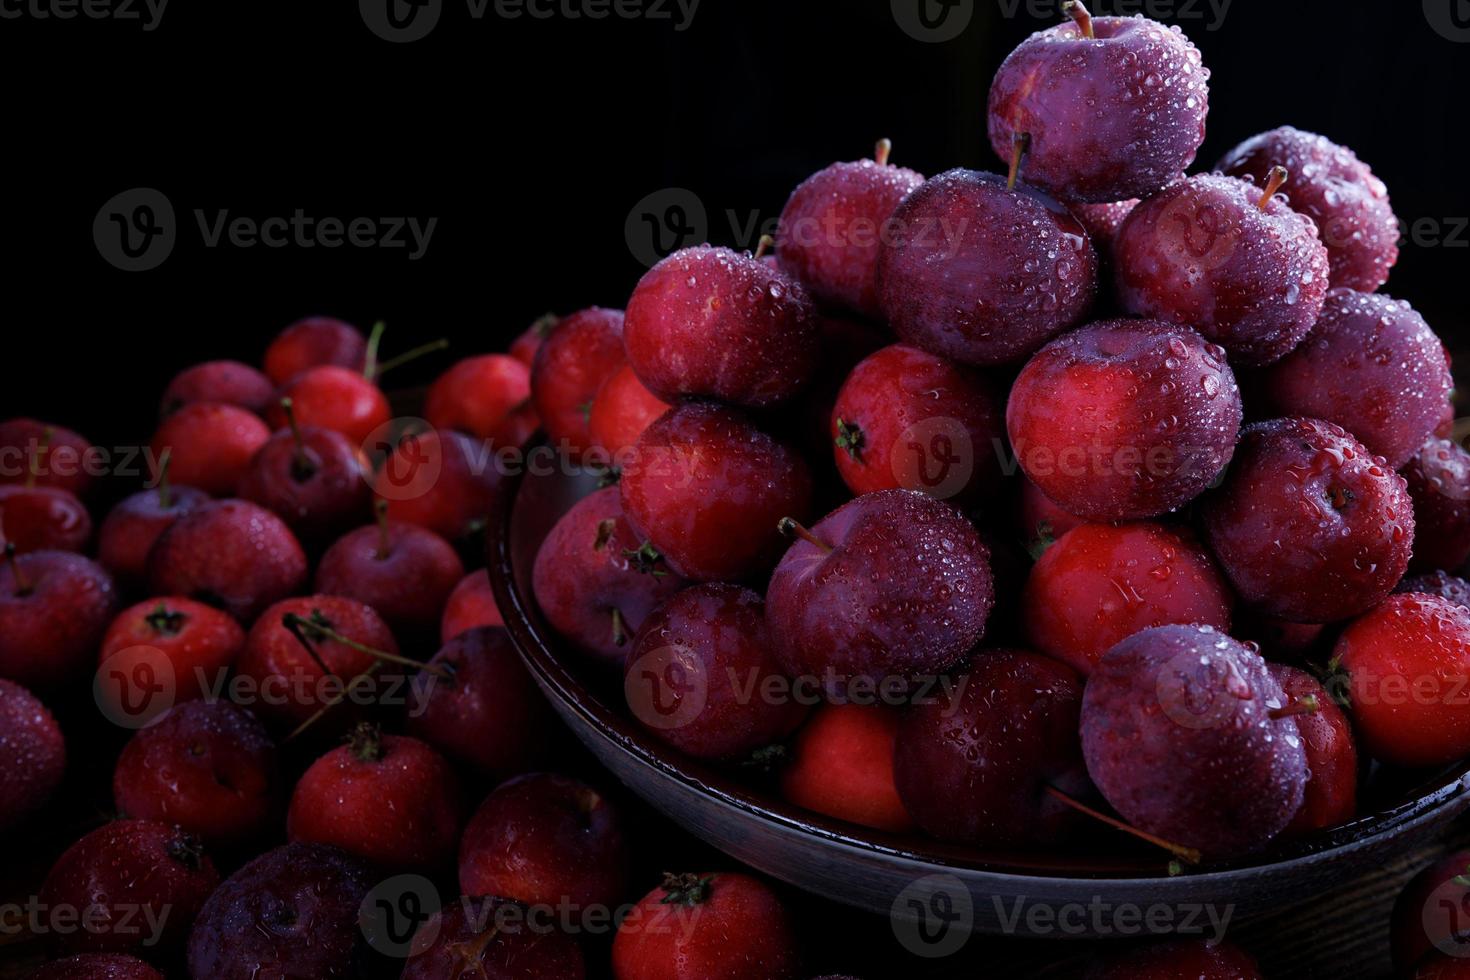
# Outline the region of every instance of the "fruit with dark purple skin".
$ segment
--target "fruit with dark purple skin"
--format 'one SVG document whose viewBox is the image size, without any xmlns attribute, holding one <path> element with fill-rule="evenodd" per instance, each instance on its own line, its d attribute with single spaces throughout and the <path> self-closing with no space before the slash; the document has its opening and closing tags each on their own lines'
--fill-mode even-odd
<svg viewBox="0 0 1470 980">
<path fill-rule="evenodd" d="M 123 749 L 114 771 L 112 784 L 115 804 L 120 812 L 132 817 L 174 824 L 212 846 L 235 846 L 257 839 L 272 829 L 279 816 L 283 788 L 275 748 L 262 723 L 246 710 L 227 701 L 215 700 L 180 703 L 151 725 L 136 732 Z"/>
<path fill-rule="evenodd" d="M 680 404 L 648 427 L 635 445 L 630 463 L 619 482 L 624 513 L 635 532 L 651 543 L 673 572 L 686 578 L 704 581 L 738 581 L 759 579 L 777 562 L 784 544 L 776 524 L 784 517 L 803 518 L 811 506 L 812 478 L 805 462 L 794 450 L 761 431 L 743 413 L 709 403 Z"/>
<path fill-rule="evenodd" d="M 403 438 L 374 479 L 374 492 L 388 503 L 387 514 L 390 521 L 422 526 L 451 541 L 481 531 L 492 508 L 502 474 L 495 450 L 490 444 L 451 430 L 433 430 Z M 434 479 L 400 482 L 404 474 L 414 473 L 417 467 L 427 467 Z"/>
<path fill-rule="evenodd" d="M 1416 532 L 1414 552 L 1409 567 L 1411 572 L 1444 569 L 1459 569 L 1470 557 L 1470 454 L 1456 442 L 1447 439 L 1433 438 L 1424 445 L 1402 470 L 1413 505 Z"/>
<path fill-rule="evenodd" d="M 1072 201 L 1102 203 L 1149 196 L 1179 177 L 1189 167 L 1205 137 L 1209 74 L 1196 47 L 1180 31 L 1143 17 L 1090 17 L 1081 3 L 1067 5 L 1073 20 L 1032 35 L 1011 53 L 996 74 L 989 95 L 988 130 L 991 145 L 1002 159 L 1010 159 L 1016 136 L 1028 137 L 1025 180 L 1057 196 Z"/>
<path fill-rule="evenodd" d="M 96 563 L 70 552 L 41 552 L 7 557 L 0 566 L 0 676 L 33 689 L 49 690 L 86 676 L 93 664 L 98 645 L 119 605 L 112 578 Z"/>
<path fill-rule="evenodd" d="M 1332 286 L 1374 292 L 1386 282 L 1399 254 L 1400 227 L 1389 200 L 1386 185 L 1349 149 L 1318 135 L 1283 126 L 1247 140 L 1226 154 L 1214 169 L 1231 176 L 1246 178 L 1264 186 L 1273 168 L 1280 165 L 1292 173 L 1291 207 L 1315 221 L 1330 254 Z"/>
<path fill-rule="evenodd" d="M 195 487 L 217 497 L 234 496 L 256 452 L 269 440 L 271 431 L 257 415 L 236 406 L 199 401 L 183 407 L 163 420 L 152 439 L 150 449 L 154 459 L 161 459 L 166 451 L 171 462 L 171 479 Z"/>
<path fill-rule="evenodd" d="M 1001 463 L 1005 438 L 1001 394 L 982 373 L 901 343 L 877 351 L 855 367 L 838 394 L 829 422 L 836 468 L 854 495 L 899 488 L 920 491 L 967 506 L 996 496 L 1003 482 Z"/>
<path fill-rule="evenodd" d="M 291 841 L 331 845 L 388 870 L 426 872 L 450 866 L 464 818 L 459 782 L 450 765 L 438 752 L 416 738 L 382 734 L 374 725 L 362 724 L 356 729 L 349 744 L 335 748 L 313 762 L 295 785 L 287 815 L 286 832 Z"/>
<path fill-rule="evenodd" d="M 1089 774 L 1108 802 L 1134 827 L 1197 851 L 1209 860 L 1235 858 L 1261 849 L 1288 827 L 1301 806 L 1308 777 L 1307 758 L 1295 720 L 1286 713 L 1287 698 L 1257 653 L 1209 627 L 1163 626 L 1133 634 L 1104 656 L 1086 683 L 1081 716 L 1082 746 Z"/>
<path fill-rule="evenodd" d="M 287 411 L 289 428 L 275 433 L 256 453 L 240 485 L 240 496 L 277 514 L 301 539 L 315 543 L 324 541 L 361 522 L 370 511 L 369 469 L 361 449 L 337 431 L 316 426 L 302 427 L 295 423 L 292 411 Z"/>
<path fill-rule="evenodd" d="M 102 523 L 98 535 L 98 560 L 123 583 L 139 587 L 146 579 L 148 557 L 158 538 L 181 517 L 210 501 L 209 495 L 193 487 L 172 485 L 167 478 L 167 466 L 164 460 L 157 486 L 131 494 L 114 506 Z"/>
<path fill-rule="evenodd" d="M 587 421 L 596 396 L 603 383 L 625 364 L 623 311 L 593 307 L 570 315 L 558 321 L 537 352 L 531 372 L 531 398 L 534 409 L 553 446 L 564 446 L 574 459 L 592 447 Z"/>
<path fill-rule="evenodd" d="M 242 622 L 251 622 L 266 606 L 300 590 L 307 580 L 307 559 L 296 537 L 279 517 L 264 508 L 243 500 L 222 500 L 203 505 L 178 520 L 160 536 L 149 558 L 149 583 L 154 594 L 186 596 L 221 607 Z"/>
<path fill-rule="evenodd" d="M 1363 613 L 1387 596 L 1405 573 L 1415 538 L 1414 514 L 1404 480 L 1338 426 L 1318 420 L 1296 418 L 1257 423 L 1244 430 L 1235 463 L 1221 487 L 1206 498 L 1202 512 L 1207 542 L 1241 599 L 1274 616 L 1302 623 L 1330 623 Z"/>
<path fill-rule="evenodd" d="M 1058 843 L 1076 830 L 1083 818 L 1049 793 L 1054 789 L 1074 798 L 1090 792 L 1077 733 L 1083 686 L 1078 673 L 1058 661 L 1028 652 L 980 651 L 954 684 L 905 712 L 895 743 L 894 768 L 898 791 L 909 813 L 922 829 L 937 838 L 985 847 Z"/>
<path fill-rule="evenodd" d="M 285 428 L 288 422 L 280 402 L 290 399 L 300 425 L 331 429 L 340 432 L 354 445 L 363 446 L 376 431 L 389 423 L 392 413 L 386 397 L 379 387 L 357 370 L 334 366 L 320 366 L 307 369 L 284 384 L 279 392 L 281 399 L 267 409 L 266 419 L 273 429 Z"/>
<path fill-rule="evenodd" d="M 650 613 L 625 662 L 625 695 L 634 717 L 654 736 L 695 758 L 722 760 L 740 758 L 780 740 L 795 730 L 806 716 L 806 706 L 793 694 L 775 654 L 760 595 L 736 585 L 702 584 L 683 590 Z"/>
<path fill-rule="evenodd" d="M 100 953 L 96 954 L 83 954 L 49 962 L 27 976 L 27 980 L 165 980 L 164 976 L 144 961 L 128 955 Z"/>
<path fill-rule="evenodd" d="M 1240 391 L 1222 352 L 1188 328 L 1155 321 L 1112 320 L 1092 324 L 1051 342 L 1024 367 L 1010 392 L 1006 423 L 1020 466 L 1045 495 L 1067 511 L 1093 521 L 1136 520 L 1172 512 L 1201 494 L 1230 463 L 1243 415 Z"/>
<path fill-rule="evenodd" d="M 0 422 L 0 484 L 23 483 L 56 487 L 83 497 L 94 481 L 92 470 L 99 461 L 95 457 L 96 449 L 87 439 L 70 429 L 30 418 L 13 418 Z"/>
<path fill-rule="evenodd" d="M 194 365 L 177 374 L 165 389 L 161 402 L 160 415 L 168 416 L 186 405 L 202 402 L 212 402 L 233 405 L 259 415 L 263 413 L 275 398 L 275 384 L 265 375 L 249 365 L 234 360 L 216 360 Z"/>
<path fill-rule="evenodd" d="M 980 641 L 994 600 L 988 549 L 975 530 L 954 507 L 915 491 L 891 490 L 862 496 L 839 508 L 809 530 L 793 527 L 798 536 L 772 576 L 767 595 L 767 616 L 778 657 L 791 675 L 879 680 L 937 674 L 951 668 Z"/>
<path fill-rule="evenodd" d="M 586 974 L 583 955 L 577 942 L 568 935 L 529 925 L 523 909 L 500 898 L 462 898 L 449 904 L 426 921 L 415 936 L 400 980 L 583 980 Z"/>
<path fill-rule="evenodd" d="M 1128 314 L 1191 326 L 1208 340 L 1225 347 L 1234 363 L 1251 366 L 1274 363 L 1299 345 L 1319 318 L 1329 286 L 1329 259 L 1313 221 L 1293 211 L 1278 190 L 1292 191 L 1285 171 L 1278 172 L 1264 188 L 1243 180 L 1215 175 L 1198 175 L 1181 180 L 1135 207 L 1115 239 L 1114 254 L 1119 303 Z"/>
<path fill-rule="evenodd" d="M 1118 526 L 1089 524 L 1077 528 L 1063 536 L 1040 557 L 1027 580 L 1022 617 L 1028 639 L 1041 652 L 1065 662 L 1086 676 L 1116 643 L 1145 628 L 1173 624 L 1203 624 L 1229 633 L 1234 596 L 1220 571 L 1204 548 L 1189 533 L 1149 521 Z"/>
<path fill-rule="evenodd" d="M 399 647 L 386 622 L 372 607 L 352 599 L 333 595 L 315 595 L 283 600 L 264 611 L 251 628 L 235 665 L 235 676 L 249 681 L 251 689 L 262 693 L 255 711 L 269 722 L 288 731 L 310 719 L 330 701 L 333 691 L 323 688 L 323 665 L 345 683 L 369 670 L 377 660 L 359 646 L 397 656 Z M 335 637 L 306 627 L 294 630 L 286 624 L 287 616 L 296 616 L 334 631 Z M 316 654 L 307 651 L 297 635 L 298 630 Z M 338 713 L 347 714 L 350 708 L 344 704 Z M 273 693 L 284 690 L 286 697 Z"/>
<path fill-rule="evenodd" d="M 1235 638 L 1256 644 L 1267 659 L 1295 663 L 1307 663 L 1322 660 L 1316 656 L 1325 639 L 1329 645 L 1333 636 L 1326 625 L 1295 623 L 1270 615 L 1252 607 L 1243 605 L 1238 607 L 1234 616 L 1232 634 Z"/>
<path fill-rule="evenodd" d="M 92 537 L 92 521 L 86 508 L 79 499 L 69 492 L 58 488 L 38 485 L 0 484 L 0 546 L 11 543 L 19 553 L 47 550 L 82 552 Z"/>
<path fill-rule="evenodd" d="M 1082 980 L 1207 980 L 1265 980 L 1253 957 L 1240 948 L 1225 942 L 1208 942 L 1201 940 L 1168 940 L 1142 946 L 1108 952 L 1095 959 Z"/>
<path fill-rule="evenodd" d="M 564 776 L 542 773 L 520 776 L 499 786 L 481 803 L 465 830 L 459 853 L 458 875 L 461 892 L 467 895 L 495 895 L 532 905 L 567 906 L 580 911 L 591 906 L 616 907 L 623 901 L 628 878 L 629 858 L 620 812 L 600 793 L 586 784 Z"/>
<path fill-rule="evenodd" d="M 47 875 L 37 897 L 43 908 L 71 908 L 88 917 L 89 928 L 54 933 L 52 946 L 61 952 L 133 952 L 145 949 L 161 956 L 183 941 L 197 913 L 221 879 L 196 838 L 169 824 L 147 820 L 116 820 L 85 835 L 60 856 Z"/>
<path fill-rule="evenodd" d="M 431 531 L 415 525 L 385 522 L 361 528 L 344 535 L 325 552 L 318 566 L 314 582 L 317 592 L 352 598 L 377 610 L 394 630 L 408 636 L 427 636 L 436 631 L 448 596 L 465 573 L 462 562 L 450 544 Z"/>
<path fill-rule="evenodd" d="M 446 601 L 441 619 L 440 642 L 446 644 L 467 630 L 479 627 L 504 626 L 504 621 L 497 604 L 485 569 L 476 569 L 467 574 L 455 587 Z"/>
<path fill-rule="evenodd" d="M 1461 957 L 1470 952 L 1470 926 L 1462 916 L 1470 906 L 1470 851 L 1458 851 L 1444 856 L 1415 875 L 1399 894 L 1392 912 L 1390 938 L 1394 963 L 1406 975 L 1419 964 L 1430 962 L 1440 956 Z"/>
<path fill-rule="evenodd" d="M 1355 739 L 1347 716 L 1315 677 L 1298 668 L 1272 663 L 1267 667 L 1286 695 L 1288 708 L 1296 708 L 1294 717 L 1305 749 L 1309 774 L 1301 807 L 1284 832 L 1287 836 L 1299 836 L 1334 827 L 1352 820 L 1357 813 L 1358 757 Z"/>
<path fill-rule="evenodd" d="M 555 729 L 554 717 L 545 699 L 524 666 L 504 629 L 493 627 L 471 628 L 447 642 L 412 680 L 405 722 L 408 733 L 475 771 L 502 779 L 530 770 L 545 757 Z M 439 675 L 447 669 L 449 679 Z"/>
<path fill-rule="evenodd" d="M 1320 418 L 1341 425 L 1395 469 L 1402 467 L 1431 437 L 1438 425 L 1454 384 L 1445 347 L 1421 316 L 1406 303 L 1384 296 L 1339 289 L 1329 292 L 1321 317 L 1300 347 L 1270 368 L 1264 379 L 1264 392 L 1277 415 Z"/>
<path fill-rule="evenodd" d="M 766 884 L 748 875 L 732 873 L 703 873 L 699 874 L 666 874 L 663 884 L 642 898 L 621 922 L 612 947 L 612 967 L 615 980 L 795 980 L 801 974 L 796 926 L 778 897 Z"/>
<path fill-rule="evenodd" d="M 803 284 L 819 302 L 873 318 L 882 317 L 876 278 L 879 247 L 896 207 L 925 180 L 922 174 L 887 163 L 892 144 L 886 139 L 879 142 L 874 159 L 848 163 L 836 163 L 812 175 L 795 189 L 781 214 L 776 237 L 778 262 L 784 272 Z"/>
<path fill-rule="evenodd" d="M 255 858 L 221 884 L 200 910 L 187 946 L 190 980 L 259 980 L 267 976 L 344 980 L 373 975 L 374 960 L 359 922 L 360 905 L 380 877 L 359 860 L 331 847 L 293 842 Z"/>
<path fill-rule="evenodd" d="M 588 421 L 591 443 L 607 454 L 609 463 L 615 467 L 621 466 L 637 439 L 647 427 L 669 410 L 670 406 L 647 389 L 630 366 L 625 365 L 604 382 L 593 402 Z"/>
<path fill-rule="evenodd" d="M 670 404 L 687 397 L 715 399 L 744 407 L 765 407 L 789 400 L 809 381 L 815 370 L 819 347 L 815 307 L 803 286 L 746 253 L 704 245 L 674 253 L 653 267 L 641 280 L 629 301 L 624 335 L 628 362 L 651 393 Z"/>
<path fill-rule="evenodd" d="M 1404 578 L 1395 589 L 1394 593 L 1420 593 L 1437 596 L 1470 610 L 1470 582 L 1441 570 L 1433 572 Z"/>
<path fill-rule="evenodd" d="M 302 319 L 285 328 L 269 345 L 264 356 L 264 372 L 277 385 L 282 385 L 307 369 L 324 365 L 333 365 L 358 371 L 363 368 L 367 352 L 367 339 L 354 326 L 333 318 L 319 316 Z"/>
<path fill-rule="evenodd" d="M 554 628 L 584 652 L 609 663 L 622 664 L 630 644 L 655 606 L 689 584 L 666 568 L 657 551 L 634 532 L 623 515 L 619 489 L 610 486 L 583 499 L 558 521 L 539 548 L 533 570 L 533 590 L 538 606 Z"/>
<path fill-rule="evenodd" d="M 10 830 L 44 807 L 62 781 L 66 768 L 67 755 L 63 733 L 54 718 L 41 701 L 21 685 L 0 678 L 0 751 L 8 762 L 0 771 L 0 830 Z"/>
<path fill-rule="evenodd" d="M 819 706 L 793 739 L 789 761 L 781 770 L 781 795 L 797 806 L 864 826 L 896 833 L 908 833 L 915 826 L 896 789 L 894 769 L 895 744 L 901 713 L 885 703 L 868 704 L 827 704 Z"/>
<path fill-rule="evenodd" d="M 173 702 L 197 699 L 222 681 L 245 645 L 245 631 L 233 617 L 219 609 L 182 597 L 163 597 L 144 601 L 122 611 L 111 623 L 101 643 L 98 659 L 99 673 L 117 672 L 120 677 L 133 678 L 135 665 L 150 664 L 147 677 L 165 682 Z M 103 690 L 110 692 L 114 689 L 104 685 Z"/>
<path fill-rule="evenodd" d="M 425 396 L 424 417 L 431 425 L 442 430 L 454 430 L 497 445 L 520 446 L 536 428 L 537 421 L 529 406 L 531 391 L 529 366 L 509 355 L 488 354 L 464 359 L 454 364 L 434 381 Z"/>
<path fill-rule="evenodd" d="M 1008 188 L 1005 176 L 959 169 L 936 176 L 911 194 L 897 209 L 880 251 L 878 282 L 884 312 L 895 333 L 907 343 L 960 362 L 985 366 L 1022 361 L 1054 336 L 1084 320 L 1097 294 L 1098 258 L 1084 228 L 1062 205 L 1036 190 L 1020 185 Z"/>
<path fill-rule="evenodd" d="M 1363 749 L 1369 756 L 1393 765 L 1416 768 L 1446 765 L 1470 755 L 1470 701 L 1464 695 L 1470 673 L 1470 611 L 1445 598 L 1421 593 L 1395 594 L 1347 627 L 1338 639 L 1331 660 L 1347 674 L 1346 691 Z"/>
</svg>

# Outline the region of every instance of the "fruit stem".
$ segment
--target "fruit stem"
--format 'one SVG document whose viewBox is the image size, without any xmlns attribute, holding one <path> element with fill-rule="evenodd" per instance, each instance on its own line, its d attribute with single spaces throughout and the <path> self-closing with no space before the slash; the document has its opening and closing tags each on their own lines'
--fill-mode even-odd
<svg viewBox="0 0 1470 980">
<path fill-rule="evenodd" d="M 1051 785 L 1047 785 L 1043 788 L 1045 793 L 1067 806 L 1120 831 L 1166 850 L 1188 863 L 1197 865 L 1203 859 L 1199 850 L 1174 843 L 1139 829 L 1090 807 Z"/>
<path fill-rule="evenodd" d="M 781 519 L 777 524 L 778 531 L 784 535 L 797 537 L 820 549 L 824 553 L 830 553 L 833 549 L 819 538 L 810 530 L 792 518 L 787 517 Z"/>
<path fill-rule="evenodd" d="M 624 620 L 620 610 L 616 608 L 611 609 L 612 627 L 612 636 L 615 646 L 620 647 L 626 645 L 628 638 Z"/>
<path fill-rule="evenodd" d="M 282 624 L 294 637 L 321 671 L 324 677 L 337 675 L 324 661 L 312 642 L 308 640 L 303 631 L 302 626 L 306 621 L 292 613 L 286 613 L 282 619 Z"/>
<path fill-rule="evenodd" d="M 282 744 L 288 743 L 301 736 L 330 711 L 355 692 L 360 684 L 366 684 L 381 667 L 381 663 L 375 661 L 368 669 L 349 680 L 344 689 L 294 729 L 282 740 Z"/>
<path fill-rule="evenodd" d="M 536 336 L 544 340 L 558 324 L 560 319 L 556 314 L 548 312 L 536 320 L 532 325 L 532 329 Z"/>
<path fill-rule="evenodd" d="M 1278 165 L 1271 169 L 1266 187 L 1258 203 L 1258 208 L 1263 211 L 1272 198 L 1289 179 L 1289 172 L 1285 167 Z"/>
<path fill-rule="evenodd" d="M 768 234 L 761 236 L 754 254 L 753 259 L 760 260 L 775 244 L 775 238 Z"/>
<path fill-rule="evenodd" d="M 307 453 L 303 436 L 294 411 L 294 401 L 289 397 L 283 397 L 280 401 L 295 447 L 291 467 L 291 476 L 298 482 L 304 482 L 313 476 L 316 469 Z"/>
<path fill-rule="evenodd" d="M 862 463 L 862 452 L 865 447 L 865 435 L 858 423 L 839 418 L 836 423 L 837 433 L 834 440 L 836 447 L 846 451 L 854 462 Z"/>
<path fill-rule="evenodd" d="M 436 351 L 447 349 L 450 345 L 450 341 L 446 338 L 439 339 L 419 346 L 380 364 L 377 369 L 375 380 L 388 372 Z"/>
<path fill-rule="evenodd" d="M 172 454 L 172 447 L 167 447 L 161 452 L 158 462 L 159 471 L 157 484 L 158 500 L 160 507 L 165 510 L 172 509 L 172 494 L 169 476 Z"/>
<path fill-rule="evenodd" d="M 1062 7 L 1063 13 L 1070 17 L 1077 25 L 1082 35 L 1088 39 L 1095 39 L 1093 20 L 1091 15 L 1084 3 L 1079 0 L 1067 0 Z"/>
<path fill-rule="evenodd" d="M 165 635 L 174 636 L 179 634 L 187 617 L 184 613 L 170 610 L 164 602 L 160 602 L 151 613 L 146 616 L 145 621 L 151 629 Z"/>
<path fill-rule="evenodd" d="M 30 595 L 34 589 L 33 583 L 24 577 L 14 542 L 7 541 L 4 548 L 5 559 L 11 566 L 15 584 L 17 597 L 25 597 Z"/>
<path fill-rule="evenodd" d="M 374 503 L 375 520 L 379 531 L 379 544 L 375 558 L 380 561 L 386 560 L 391 553 L 391 547 L 387 514 L 388 508 L 388 503 L 385 499 L 379 498 Z"/>
<path fill-rule="evenodd" d="M 693 874 L 674 874 L 665 872 L 661 887 L 666 893 L 660 904 L 671 904 L 692 907 L 702 904 L 709 898 L 710 884 L 715 880 L 713 875 L 702 878 Z"/>
<path fill-rule="evenodd" d="M 1009 167 L 1007 186 L 1008 190 L 1014 190 L 1019 177 L 1023 156 L 1029 148 L 1031 138 L 1029 133 L 1016 132 L 1012 137 L 1012 154 Z"/>
<path fill-rule="evenodd" d="M 361 762 L 376 762 L 381 760 L 384 755 L 381 732 L 377 726 L 364 721 L 355 728 L 349 740 L 350 753 Z"/>
<path fill-rule="evenodd" d="M 374 381 L 378 373 L 378 355 L 382 337 L 386 329 L 386 321 L 377 321 L 371 330 L 365 353 L 363 372 L 365 378 L 370 381 Z"/>
<path fill-rule="evenodd" d="M 1289 717 L 1314 714 L 1320 710 L 1320 704 L 1316 694 L 1310 694 L 1290 704 L 1270 711 L 1268 716 L 1273 720 L 1278 720 Z"/>
<path fill-rule="evenodd" d="M 886 137 L 878 141 L 876 145 L 874 157 L 876 163 L 880 166 L 885 166 L 888 164 L 892 149 L 892 141 Z"/>
<path fill-rule="evenodd" d="M 43 435 L 36 452 L 32 457 L 29 463 L 27 476 L 24 485 L 26 489 L 33 489 L 40 474 L 41 466 L 41 456 L 49 453 L 54 436 L 54 427 L 48 425 L 43 428 Z"/>
<path fill-rule="evenodd" d="M 300 631 L 310 632 L 318 639 L 329 640 L 370 656 L 379 661 L 422 670 L 448 682 L 454 679 L 453 673 L 446 668 L 421 662 L 411 658 L 372 647 L 341 634 L 316 614 L 311 618 L 302 617 L 294 613 L 285 613 L 283 623 L 300 637 Z"/>
</svg>

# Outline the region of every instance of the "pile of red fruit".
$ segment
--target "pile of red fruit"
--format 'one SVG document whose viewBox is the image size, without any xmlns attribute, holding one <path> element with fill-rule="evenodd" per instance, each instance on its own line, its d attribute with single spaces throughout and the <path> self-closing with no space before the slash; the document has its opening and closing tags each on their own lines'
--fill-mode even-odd
<svg viewBox="0 0 1470 980">
<path fill-rule="evenodd" d="M 262 368 L 221 360 L 184 370 L 164 392 L 150 483 L 93 522 L 95 449 L 75 431 L 23 418 L 0 423 L 0 746 L 0 827 L 18 829 L 44 811 L 68 767 L 62 730 L 42 703 L 90 690 L 107 721 L 133 729 L 112 774 L 117 818 L 66 849 L 38 892 L 44 908 L 99 909 L 96 928 L 47 932 L 48 949 L 76 957 L 43 967 L 36 977 L 245 977 L 580 978 L 589 967 L 572 935 L 505 925 L 527 908 L 616 909 L 636 883 L 620 808 L 587 783 L 554 772 L 553 717 L 508 641 L 483 571 L 465 569 L 504 473 L 499 454 L 541 430 L 569 464 L 608 478 L 554 527 L 534 562 L 533 591 L 544 619 L 592 664 L 624 675 L 629 710 L 657 738 L 702 761 L 775 765 L 789 802 L 863 827 L 993 848 L 1118 847 L 1128 840 L 1088 833 L 1095 817 L 1188 864 L 1244 860 L 1357 817 L 1364 764 L 1429 771 L 1470 757 L 1470 582 L 1454 577 L 1470 556 L 1470 454 L 1449 438 L 1451 377 L 1444 346 L 1409 304 L 1378 294 L 1398 253 L 1385 186 L 1347 149 L 1288 127 L 1246 141 L 1208 174 L 1186 175 L 1204 138 L 1209 71 L 1184 35 L 1145 18 L 1096 18 L 1069 2 L 1071 21 L 1032 36 L 1000 68 L 989 99 L 989 136 L 1008 173 L 953 170 L 930 179 L 877 158 L 825 168 L 795 190 L 769 255 L 702 246 L 670 254 L 639 282 L 624 312 L 595 308 L 537 323 L 506 353 L 458 361 L 426 393 L 423 430 L 397 425 L 382 387 L 378 341 L 335 319 L 302 320 L 272 342 Z M 802 977 L 797 927 L 770 886 L 741 873 L 671 874 L 624 917 L 607 954 L 618 980 L 773 980 Z M 431 875 L 467 896 L 430 915 L 394 964 L 361 921 L 385 880 Z M 1092 976 L 1258 976 L 1245 953 L 1189 943 L 1134 950 L 1097 964 Z M 1441 977 L 1427 945 L 1403 955 Z M 644 680 L 674 673 L 687 683 L 653 690 Z"/>
</svg>

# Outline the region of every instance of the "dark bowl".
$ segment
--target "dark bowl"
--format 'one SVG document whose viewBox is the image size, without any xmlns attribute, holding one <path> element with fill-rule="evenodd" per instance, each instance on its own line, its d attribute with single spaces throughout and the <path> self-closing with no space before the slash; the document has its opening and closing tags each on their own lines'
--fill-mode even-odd
<svg viewBox="0 0 1470 980">
<path fill-rule="evenodd" d="M 982 850 L 869 830 L 792 806 L 745 777 L 686 757 L 650 736 L 625 712 L 619 680 L 567 647 L 545 622 L 531 597 L 531 571 L 538 546 L 561 515 L 597 485 L 594 474 L 562 472 L 564 465 L 532 466 L 505 481 L 488 531 L 489 573 L 510 635 L 533 675 L 565 722 L 615 777 L 683 828 L 746 865 L 827 899 L 894 917 L 896 929 L 911 923 L 915 942 L 923 943 L 933 916 L 981 933 L 1058 936 L 1055 914 L 1071 916 L 1067 936 L 1101 936 L 1093 916 L 1077 916 L 1077 906 L 1156 909 L 1164 930 L 1184 926 L 1201 907 L 1231 910 L 1233 922 L 1257 917 L 1318 896 L 1408 852 L 1470 806 L 1470 761 L 1428 776 L 1377 779 L 1369 798 L 1373 814 L 1309 838 L 1284 843 L 1247 861 L 1170 873 L 1165 861 L 1120 839 L 1085 852 Z"/>
</svg>

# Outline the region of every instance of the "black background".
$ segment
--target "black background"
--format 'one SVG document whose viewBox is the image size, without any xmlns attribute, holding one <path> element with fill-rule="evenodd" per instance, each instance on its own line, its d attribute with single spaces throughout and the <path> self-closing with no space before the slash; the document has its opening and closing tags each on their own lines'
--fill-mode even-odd
<svg viewBox="0 0 1470 980">
<path fill-rule="evenodd" d="M 983 112 L 990 75 L 1026 33 L 1052 22 L 1042 1 L 973 0 L 969 27 L 952 43 L 923 43 L 900 30 L 888 0 L 703 0 L 687 31 L 668 20 L 502 17 L 471 18 L 464 0 L 447 0 L 436 30 L 416 43 L 391 45 L 371 33 L 351 0 L 283 4 L 174 1 L 153 32 L 130 20 L 0 19 L 0 51 L 10 175 L 3 220 L 5 337 L 0 417 L 25 413 L 74 426 L 104 445 L 129 445 L 148 438 L 160 390 L 177 369 L 209 357 L 257 360 L 272 334 L 298 316 L 319 312 L 389 324 L 388 354 L 445 334 L 461 355 L 499 348 L 541 313 L 623 303 L 642 270 L 624 235 L 629 211 L 649 192 L 688 187 L 703 201 L 714 242 L 752 247 L 751 222 L 773 221 L 793 185 L 825 163 L 864 156 L 879 135 L 894 139 L 896 161 L 931 174 L 953 166 L 998 167 L 984 139 Z M 1470 47 L 1437 34 L 1419 1 L 1327 4 L 1234 0 L 1220 24 L 1204 0 L 1146 0 L 1151 11 L 1168 12 L 1200 46 L 1213 73 L 1208 141 L 1196 165 L 1209 166 L 1240 139 L 1287 121 L 1354 146 L 1388 183 L 1401 219 L 1433 221 L 1447 238 L 1470 213 L 1462 94 Z M 290 215 L 298 208 L 317 218 L 432 216 L 439 221 L 424 258 L 409 262 L 406 249 L 204 247 L 194 209 L 258 219 Z M 140 185 L 162 190 L 178 212 L 178 245 L 159 269 L 127 274 L 104 262 L 92 239 L 92 218 L 112 195 Z M 1414 302 L 1455 348 L 1467 335 L 1463 287 L 1470 233 L 1460 228 L 1457 247 L 1409 244 L 1388 290 Z M 449 361 L 446 355 L 400 375 L 402 385 L 425 380 Z"/>
</svg>

